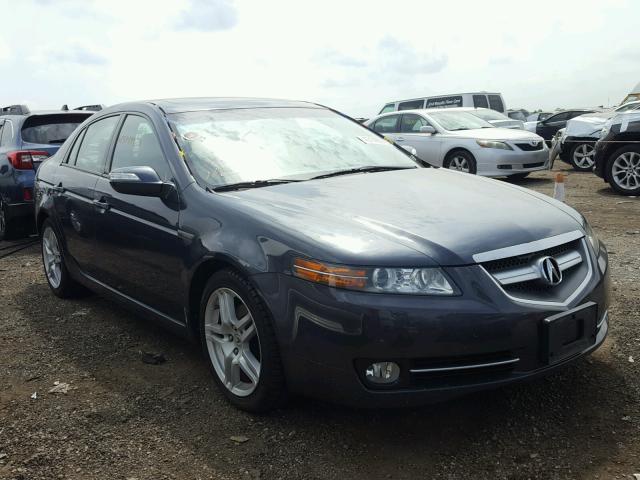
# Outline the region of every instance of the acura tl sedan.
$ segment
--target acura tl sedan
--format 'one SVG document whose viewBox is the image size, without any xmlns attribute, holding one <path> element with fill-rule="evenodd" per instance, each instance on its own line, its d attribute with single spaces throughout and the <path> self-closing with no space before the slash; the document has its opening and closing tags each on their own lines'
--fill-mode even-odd
<svg viewBox="0 0 640 480">
<path fill-rule="evenodd" d="M 35 198 L 45 273 L 53 294 L 65 298 L 92 289 L 200 343 L 218 387 L 235 406 L 250 411 L 265 411 L 281 405 L 289 392 L 360 406 L 382 407 L 417 405 L 544 375 L 597 349 L 608 332 L 608 254 L 580 213 L 546 196 L 509 184 L 426 165 L 355 121 L 324 107 L 304 102 L 233 98 L 229 99 L 180 99 L 129 103 L 108 108 L 88 119 L 37 172 Z"/>
<path fill-rule="evenodd" d="M 514 178 L 525 178 L 530 172 L 547 169 L 549 152 L 542 138 L 534 133 L 510 128 L 496 128 L 488 121 L 478 116 L 477 112 L 454 108 L 410 110 L 379 115 L 367 121 L 365 125 L 401 146 L 414 148 L 419 158 L 431 164 L 468 173 L 492 177 L 508 176 Z"/>
</svg>

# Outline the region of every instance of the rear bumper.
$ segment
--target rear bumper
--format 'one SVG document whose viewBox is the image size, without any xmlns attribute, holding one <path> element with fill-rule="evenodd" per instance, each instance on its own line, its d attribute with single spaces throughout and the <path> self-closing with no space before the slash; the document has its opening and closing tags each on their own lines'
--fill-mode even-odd
<svg viewBox="0 0 640 480">
<path fill-rule="evenodd" d="M 32 219 L 34 218 L 34 202 L 19 202 L 21 203 L 7 204 L 6 209 L 7 219 L 13 219 L 17 218 Z"/>
<path fill-rule="evenodd" d="M 361 407 L 391 407 L 420 405 L 538 377 L 551 372 L 599 348 L 607 335 L 608 323 L 605 317 L 609 302 L 609 276 L 598 272 L 580 296 L 564 308 L 514 302 L 491 282 L 487 282 L 487 275 L 481 267 L 456 267 L 445 269 L 463 292 L 461 296 L 444 298 L 375 294 L 339 290 L 310 283 L 287 275 L 263 274 L 252 277 L 273 316 L 289 389 L 300 394 Z M 588 302 L 597 303 L 599 325 L 595 342 L 571 357 L 551 366 L 544 358 L 543 319 Z M 402 373 L 398 384 L 384 389 L 371 387 L 364 378 L 366 367 L 375 361 L 394 361 L 400 365 Z M 504 368 L 492 368 L 426 377 L 414 371 L 425 365 L 498 363 L 501 358 L 518 359 Z"/>
</svg>

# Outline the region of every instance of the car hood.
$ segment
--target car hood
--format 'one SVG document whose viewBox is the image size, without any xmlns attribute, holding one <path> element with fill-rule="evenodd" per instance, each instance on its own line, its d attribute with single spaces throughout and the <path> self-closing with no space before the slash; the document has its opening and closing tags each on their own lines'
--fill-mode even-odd
<svg viewBox="0 0 640 480">
<path fill-rule="evenodd" d="M 565 133 L 567 136 L 590 137 L 599 137 L 602 129 L 607 121 L 616 115 L 616 112 L 610 111 L 609 112 L 591 113 L 576 117 L 568 121 Z"/>
<path fill-rule="evenodd" d="M 226 193 L 221 195 L 233 197 L 233 204 L 281 232 L 281 238 L 292 236 L 302 240 L 308 251 L 301 252 L 322 260 L 348 264 L 391 265 L 405 257 L 423 264 L 462 265 L 474 263 L 473 254 L 530 242 L 580 229 L 580 218 L 577 212 L 550 198 L 507 183 L 443 169 L 421 169 L 349 175 Z"/>
<path fill-rule="evenodd" d="M 447 131 L 446 134 L 456 137 L 478 139 L 514 141 L 526 141 L 526 142 L 535 140 L 539 141 L 543 138 L 534 133 L 524 130 L 508 128 L 484 128 L 480 129 L 476 129 L 453 131 Z"/>
<path fill-rule="evenodd" d="M 524 129 L 524 124 L 521 120 L 507 119 L 503 120 L 492 120 L 488 122 L 497 127 L 512 129 Z"/>
</svg>

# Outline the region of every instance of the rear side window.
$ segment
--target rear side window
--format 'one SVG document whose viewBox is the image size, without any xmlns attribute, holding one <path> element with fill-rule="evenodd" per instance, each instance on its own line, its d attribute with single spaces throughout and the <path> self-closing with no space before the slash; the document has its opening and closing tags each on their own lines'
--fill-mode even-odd
<svg viewBox="0 0 640 480">
<path fill-rule="evenodd" d="M 489 103 L 490 108 L 497 111 L 502 112 L 504 111 L 504 105 L 502 101 L 502 99 L 500 95 L 488 95 Z"/>
<path fill-rule="evenodd" d="M 569 112 L 563 112 L 552 116 L 548 118 L 548 123 L 552 123 L 557 122 L 564 121 L 569 119 Z"/>
<path fill-rule="evenodd" d="M 427 99 L 426 108 L 436 108 L 457 107 L 461 107 L 463 102 L 462 96 L 450 96 L 446 97 L 441 97 L 431 98 Z"/>
<path fill-rule="evenodd" d="M 380 114 L 395 111 L 395 105 L 396 104 L 392 103 L 384 106 L 382 110 L 378 113 Z"/>
<path fill-rule="evenodd" d="M 473 99 L 474 107 L 477 108 L 489 108 L 488 100 L 487 99 L 486 95 L 473 95 Z"/>
<path fill-rule="evenodd" d="M 86 131 L 87 130 L 84 130 L 77 136 L 74 144 L 69 155 L 68 156 L 66 160 L 66 163 L 73 165 L 75 164 L 79 148 L 82 142 L 83 137 Z"/>
<path fill-rule="evenodd" d="M 414 101 L 401 102 L 398 107 L 398 110 L 400 110 L 422 109 L 424 105 L 424 100 L 412 100 Z"/>
<path fill-rule="evenodd" d="M 85 119 L 91 115 L 72 115 L 56 114 L 54 115 L 38 115 L 32 116 L 26 119 L 22 127 L 22 139 L 24 142 L 47 145 L 61 145 Z"/>
<path fill-rule="evenodd" d="M 392 133 L 398 131 L 397 125 L 398 123 L 399 115 L 389 115 L 391 116 L 384 117 L 380 119 L 375 122 L 373 128 L 375 132 L 382 133 Z"/>
<path fill-rule="evenodd" d="M 141 116 L 129 115 L 126 119 L 120 132 L 115 146 L 111 170 L 118 168 L 136 166 L 148 166 L 154 169 L 161 179 L 168 180 L 171 178 L 171 173 L 167 163 L 162 152 L 159 142 L 149 121 Z"/>
<path fill-rule="evenodd" d="M 79 168 L 92 172 L 99 173 L 103 173 L 106 156 L 114 130 L 119 120 L 119 116 L 112 116 L 98 121 L 87 127 L 82 140 L 80 144 L 75 165 Z"/>
<path fill-rule="evenodd" d="M 6 146 L 10 144 L 12 139 L 12 129 L 13 131 L 12 123 L 8 121 L 5 121 L 0 135 L 0 145 L 2 146 Z"/>
</svg>

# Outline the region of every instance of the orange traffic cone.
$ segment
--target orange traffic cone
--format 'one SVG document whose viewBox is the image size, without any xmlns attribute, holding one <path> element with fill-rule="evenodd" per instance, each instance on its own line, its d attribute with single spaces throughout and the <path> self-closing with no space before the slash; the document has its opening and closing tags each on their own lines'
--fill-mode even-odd
<svg viewBox="0 0 640 480">
<path fill-rule="evenodd" d="M 557 173 L 555 177 L 554 193 L 553 197 L 557 200 L 564 202 L 565 200 L 565 178 L 563 173 Z"/>
</svg>

